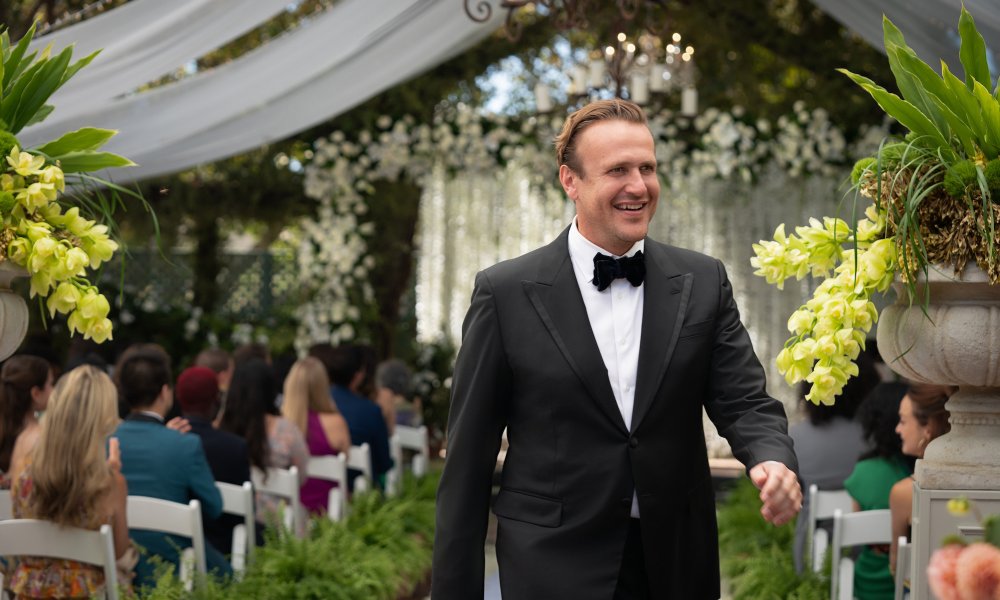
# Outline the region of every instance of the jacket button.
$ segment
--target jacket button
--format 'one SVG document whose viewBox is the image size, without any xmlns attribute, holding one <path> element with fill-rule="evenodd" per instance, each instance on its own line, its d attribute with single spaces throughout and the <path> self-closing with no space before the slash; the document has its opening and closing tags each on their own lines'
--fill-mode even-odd
<svg viewBox="0 0 1000 600">
<path fill-rule="evenodd" d="M 633 449 L 637 448 L 638 444 L 638 442 L 637 438 L 633 437 L 632 436 L 629 440 L 629 447 Z"/>
</svg>

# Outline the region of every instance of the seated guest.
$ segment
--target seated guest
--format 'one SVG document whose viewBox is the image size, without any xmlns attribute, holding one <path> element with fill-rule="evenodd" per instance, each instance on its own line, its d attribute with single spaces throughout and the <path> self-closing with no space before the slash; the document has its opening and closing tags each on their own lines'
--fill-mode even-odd
<svg viewBox="0 0 1000 600">
<path fill-rule="evenodd" d="M 284 401 L 281 408 L 282 415 L 303 433 L 311 456 L 335 455 L 349 452 L 351 440 L 346 421 L 338 412 L 329 392 L 330 384 L 323 364 L 311 356 L 297 361 L 290 370 L 284 385 Z M 308 478 L 301 488 L 300 496 L 303 506 L 311 513 L 325 512 L 328 504 L 329 491 L 335 487 L 335 483 L 324 480 Z"/>
<path fill-rule="evenodd" d="M 863 455 L 843 485 L 852 497 L 855 510 L 876 510 L 889 508 L 889 491 L 896 482 L 907 477 L 912 471 L 912 463 L 902 455 L 899 439 L 894 432 L 900 402 L 906 391 L 906 386 L 899 383 L 883 383 L 876 387 L 861 406 L 860 414 L 863 430 L 870 449 Z M 854 596 L 860 600 L 894 598 L 894 580 L 889 569 L 888 547 L 864 547 L 857 558 L 854 569 Z"/>
<path fill-rule="evenodd" d="M 232 433 L 215 429 L 212 423 L 218 412 L 221 404 L 216 375 L 210 368 L 194 366 L 187 369 L 178 377 L 175 393 L 183 415 L 189 422 L 192 433 L 199 437 L 207 460 L 216 481 L 239 485 L 250 480 L 250 469 L 246 443 L 241 437 Z M 232 551 L 232 531 L 234 526 L 243 523 L 242 516 L 223 514 L 218 519 L 204 522 L 206 538 L 217 549 L 228 556 Z"/>
<path fill-rule="evenodd" d="M 236 366 L 254 359 L 259 359 L 270 365 L 272 364 L 270 352 L 267 346 L 261 343 L 253 342 L 238 347 L 233 353 L 233 357 L 234 365 Z"/>
<path fill-rule="evenodd" d="M 109 454 L 105 454 L 105 441 L 117 426 L 117 395 L 114 385 L 106 374 L 90 366 L 82 366 L 64 375 L 56 387 L 41 425 L 37 443 L 30 453 L 14 464 L 12 496 L 14 517 L 48 520 L 60 525 L 96 530 L 105 524 L 111 525 L 120 585 L 128 588 L 137 555 L 129 540 L 126 518 L 127 485 L 120 471 L 121 463 L 117 440 L 111 438 Z M 74 561 L 35 557 L 19 557 L 12 572 L 4 582 L 17 598 L 80 598 L 103 597 L 105 581 L 102 567 Z"/>
<path fill-rule="evenodd" d="M 0 489 L 9 489 L 11 482 L 8 478 L 17 443 L 20 452 L 25 453 L 33 447 L 40 432 L 40 428 L 36 413 L 46 410 L 47 403 L 52 391 L 53 375 L 48 362 L 43 358 L 27 355 L 18 355 L 7 360 L 0 371 Z"/>
<path fill-rule="evenodd" d="M 235 366 L 234 360 L 227 351 L 217 347 L 211 347 L 200 352 L 196 357 L 194 362 L 194 366 L 205 367 L 211 369 L 215 374 L 220 395 L 224 396 L 229 386 Z"/>
<path fill-rule="evenodd" d="M 390 435 L 394 433 L 396 424 L 412 427 L 419 427 L 423 422 L 419 399 L 411 400 L 411 390 L 412 375 L 409 369 L 403 361 L 396 359 L 391 359 L 378 364 L 375 375 L 375 402 L 380 406 L 387 423 Z"/>
<path fill-rule="evenodd" d="M 226 406 L 220 421 L 220 429 L 231 432 L 242 437 L 246 441 L 250 465 L 265 471 L 270 467 L 285 469 L 295 465 L 299 470 L 300 484 L 304 481 L 309 454 L 304 437 L 297 427 L 280 415 L 275 404 L 277 389 L 271 366 L 258 357 L 237 364 L 227 397 Z M 280 498 L 257 491 L 255 506 L 257 513 L 265 523 L 272 523 L 281 510 Z"/>
<path fill-rule="evenodd" d="M 351 345 L 343 345 L 334 348 L 328 344 L 319 344 L 312 347 L 308 353 L 322 362 L 332 383 L 331 391 L 334 401 L 346 420 L 349 428 L 352 445 L 369 444 L 375 483 L 380 489 L 384 488 L 385 474 L 393 465 L 388 442 L 389 436 L 386 422 L 378 405 L 359 394 L 359 387 L 365 379 L 364 357 L 360 347 Z M 349 484 L 360 473 L 353 471 L 349 475 Z"/>
<path fill-rule="evenodd" d="M 130 495 L 151 497 L 186 504 L 192 499 L 200 500 L 204 522 L 216 519 L 222 512 L 222 500 L 198 436 L 183 434 L 164 426 L 164 418 L 173 404 L 169 358 L 155 347 L 145 347 L 133 350 L 122 360 L 117 373 L 120 395 L 131 412 L 116 431 L 122 450 L 122 473 L 128 483 Z M 149 555 L 157 555 L 177 569 L 179 565 L 179 549 L 190 545 L 190 541 L 179 537 L 151 531 L 133 530 L 131 536 Z M 208 569 L 223 575 L 231 574 L 231 567 L 222 554 L 210 543 L 206 543 L 206 556 Z M 144 553 L 136 569 L 139 585 L 155 584 L 153 566 Z"/>
<path fill-rule="evenodd" d="M 860 423 L 855 419 L 855 413 L 867 395 L 880 381 L 872 357 L 863 353 L 858 356 L 857 363 L 860 373 L 849 380 L 833 405 L 816 404 L 806 399 L 803 391 L 800 404 L 807 418 L 790 426 L 789 435 L 794 441 L 795 452 L 799 462 L 799 477 L 804 491 L 802 508 L 797 519 L 793 549 L 796 569 L 799 573 L 812 559 L 806 556 L 806 542 L 809 526 L 809 504 L 808 489 L 815 483 L 820 490 L 839 490 L 844 488 L 844 481 L 850 474 L 860 456 L 867 448 Z"/>
<path fill-rule="evenodd" d="M 899 405 L 898 416 L 898 423 L 895 430 L 901 440 L 902 453 L 910 457 L 922 458 L 928 444 L 933 440 L 950 431 L 949 412 L 945 407 L 947 400 L 958 388 L 947 386 L 918 383 L 913 383 Z M 909 538 L 912 518 L 913 479 L 911 475 L 895 484 L 891 490 L 889 506 L 892 516 L 892 542 L 890 556 L 890 566 L 894 571 L 898 537 L 905 535 Z"/>
</svg>

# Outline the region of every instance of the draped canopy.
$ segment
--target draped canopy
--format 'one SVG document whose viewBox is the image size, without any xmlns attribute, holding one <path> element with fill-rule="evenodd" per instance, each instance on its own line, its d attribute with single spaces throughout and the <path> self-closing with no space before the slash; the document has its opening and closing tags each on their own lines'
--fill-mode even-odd
<svg viewBox="0 0 1000 600">
<path fill-rule="evenodd" d="M 382 91 L 415 76 L 474 45 L 497 28 L 504 17 L 498 0 L 487 0 L 493 7 L 492 20 L 482 25 L 467 18 L 458 0 L 343 0 L 284 35 L 222 66 L 148 90 L 144 86 L 184 67 L 189 62 L 237 38 L 286 8 L 288 0 L 134 0 L 98 16 L 36 39 L 35 48 L 51 43 L 56 50 L 75 42 L 79 57 L 103 47 L 101 54 L 52 98 L 57 110 L 46 120 L 23 131 L 20 138 L 30 147 L 87 124 L 120 130 L 107 149 L 130 157 L 141 166 L 110 173 L 114 181 L 125 182 L 173 172 L 228 157 L 289 136 L 334 117 Z M 815 4 L 881 49 L 881 15 L 884 11 L 900 28 L 918 54 L 934 66 L 940 56 L 959 73 L 956 22 L 962 0 L 813 0 Z M 1000 46 L 1000 14 L 993 0 L 965 0 L 992 51 Z"/>
</svg>

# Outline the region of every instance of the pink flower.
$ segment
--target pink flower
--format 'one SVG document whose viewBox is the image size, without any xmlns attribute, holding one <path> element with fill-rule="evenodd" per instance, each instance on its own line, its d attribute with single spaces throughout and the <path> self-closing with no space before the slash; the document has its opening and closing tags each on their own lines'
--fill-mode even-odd
<svg viewBox="0 0 1000 600">
<path fill-rule="evenodd" d="M 951 544 L 937 550 L 932 554 L 927 570 L 928 582 L 934 594 L 941 600 L 961 600 L 956 585 L 956 570 L 958 559 L 965 547 L 957 544 Z"/>
<path fill-rule="evenodd" d="M 976 543 L 970 545 L 963 550 L 957 561 L 955 572 L 956 587 L 962 600 L 1000 600 L 1000 548 L 984 543 Z"/>
</svg>

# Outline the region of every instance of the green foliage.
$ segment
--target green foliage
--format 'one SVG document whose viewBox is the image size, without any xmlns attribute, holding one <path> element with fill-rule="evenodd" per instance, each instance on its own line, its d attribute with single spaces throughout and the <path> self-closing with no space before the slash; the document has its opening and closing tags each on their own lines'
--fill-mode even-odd
<svg viewBox="0 0 1000 600">
<path fill-rule="evenodd" d="M 409 593 L 415 586 L 423 582 L 430 568 L 434 523 L 434 500 L 439 473 L 433 472 L 420 480 L 406 479 L 399 496 L 385 499 L 378 492 L 356 496 L 352 502 L 350 516 L 342 523 L 335 523 L 324 517 L 313 517 L 309 535 L 302 539 L 268 530 L 266 544 L 258 549 L 243 579 L 239 581 L 208 580 L 197 586 L 193 593 L 187 593 L 171 570 L 159 572 L 156 588 L 140 593 L 140 600 L 218 600 L 234 598 L 257 599 L 292 598 L 302 600 L 390 600 Z"/>
<path fill-rule="evenodd" d="M 1000 202 L 1000 159 L 995 159 L 988 162 L 984 169 L 984 175 L 987 187 L 991 193 L 992 201 L 996 203 Z"/>
<path fill-rule="evenodd" d="M 851 180 L 853 185 L 857 185 L 863 175 L 867 172 L 874 172 L 877 160 L 873 157 L 867 157 L 857 161 L 854 165 L 851 172 Z"/>
<path fill-rule="evenodd" d="M 962 160 L 951 166 L 945 174 L 943 183 L 948 194 L 954 197 L 964 197 L 967 186 L 975 184 L 977 180 L 977 170 L 975 164 L 969 160 Z"/>
<path fill-rule="evenodd" d="M 16 146 L 21 147 L 17 139 L 14 135 L 0 127 L 0 159 L 8 155 L 11 149 Z"/>
<path fill-rule="evenodd" d="M 748 478 L 743 478 L 733 488 L 718 512 L 719 538 L 722 574 L 729 583 L 733 600 L 820 600 L 829 596 L 829 575 L 817 575 L 808 570 L 801 575 L 795 573 L 792 551 L 794 532 L 794 522 L 778 527 L 768 524 L 760 514 L 759 492 Z"/>
<path fill-rule="evenodd" d="M 906 44 L 901 32 L 887 18 L 883 19 L 884 43 L 890 66 L 902 96 L 889 92 L 869 79 L 843 69 L 839 70 L 872 95 L 885 112 L 922 138 L 947 163 L 956 162 L 960 157 L 994 159 L 1000 154 L 1000 101 L 991 94 L 985 45 L 970 15 L 963 6 L 959 23 L 961 42 L 960 58 L 967 78 L 963 85 L 942 63 L 942 73 L 940 77 Z"/>
</svg>

